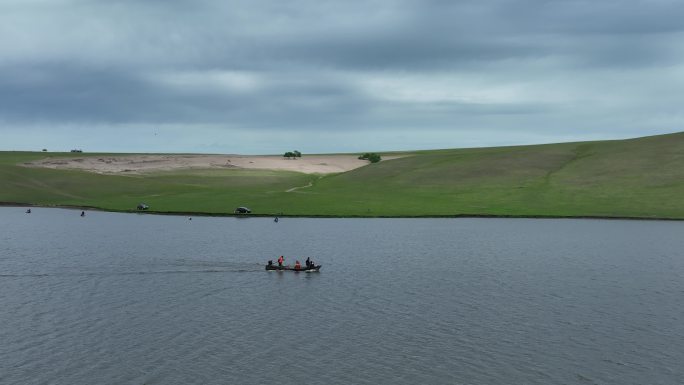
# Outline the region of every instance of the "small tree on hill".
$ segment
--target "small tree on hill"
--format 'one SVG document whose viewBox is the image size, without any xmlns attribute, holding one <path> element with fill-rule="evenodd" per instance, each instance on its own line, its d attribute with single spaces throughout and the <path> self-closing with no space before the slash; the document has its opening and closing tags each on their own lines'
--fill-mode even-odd
<svg viewBox="0 0 684 385">
<path fill-rule="evenodd" d="M 283 156 L 289 159 L 301 157 L 301 152 L 300 152 L 297 150 L 293 151 L 290 151 L 286 152 Z"/>
<path fill-rule="evenodd" d="M 379 154 L 375 153 L 364 153 L 358 157 L 358 159 L 371 161 L 369 162 L 374 163 L 376 163 L 380 161 L 381 160 L 381 156 Z"/>
</svg>

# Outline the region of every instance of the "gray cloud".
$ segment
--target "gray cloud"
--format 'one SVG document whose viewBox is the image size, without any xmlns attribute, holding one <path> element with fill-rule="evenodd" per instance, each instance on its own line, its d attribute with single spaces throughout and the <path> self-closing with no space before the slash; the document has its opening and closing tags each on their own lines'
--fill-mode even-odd
<svg viewBox="0 0 684 385">
<path fill-rule="evenodd" d="M 101 150 L 122 146 L 111 132 L 172 132 L 163 146 L 149 139 L 147 151 L 192 151 L 265 152 L 269 139 L 304 141 L 312 150 L 355 151 L 361 136 L 363 144 L 378 150 L 432 146 L 490 145 L 550 141 L 626 137 L 681 130 L 684 117 L 679 111 L 684 87 L 684 49 L 680 43 L 684 34 L 684 3 L 667 0 L 637 1 L 532 0 L 454 1 L 381 0 L 353 2 L 299 0 L 285 3 L 272 0 L 246 1 L 170 1 L 6 0 L 0 4 L 0 129 L 6 149 L 23 147 L 22 132 L 58 138 L 86 131 L 95 138 L 89 144 Z M 230 137 L 243 137 L 241 148 L 232 148 Z"/>
</svg>

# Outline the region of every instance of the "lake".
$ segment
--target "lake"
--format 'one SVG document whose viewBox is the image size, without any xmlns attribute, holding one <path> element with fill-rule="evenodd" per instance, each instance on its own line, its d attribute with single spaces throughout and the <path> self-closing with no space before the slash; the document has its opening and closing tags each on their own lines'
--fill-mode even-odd
<svg viewBox="0 0 684 385">
<path fill-rule="evenodd" d="M 76 210 L 36 208 L 27 215 L 24 208 L 0 207 L 0 384 L 558 384 L 683 384 L 684 376 L 684 222 L 601 220 L 513 219 L 325 219 L 283 218 L 277 223 L 268 218 L 220 218 L 122 214 L 88 211 L 83 219 Z M 263 264 L 284 254 L 287 264 L 310 257 L 323 265 L 320 273 L 266 272 Z"/>
</svg>

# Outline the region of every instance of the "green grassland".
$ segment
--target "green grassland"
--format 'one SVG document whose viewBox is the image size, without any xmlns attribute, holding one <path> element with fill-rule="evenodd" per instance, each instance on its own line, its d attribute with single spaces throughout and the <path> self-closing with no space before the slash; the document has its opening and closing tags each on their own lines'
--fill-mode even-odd
<svg viewBox="0 0 684 385">
<path fill-rule="evenodd" d="M 133 210 L 138 203 L 145 202 L 156 212 L 228 214 L 237 206 L 249 206 L 257 216 L 278 214 L 312 216 L 450 216 L 463 215 L 670 218 L 684 219 L 684 132 L 626 140 L 586 142 L 525 146 L 425 151 L 414 152 L 405 157 L 368 165 L 345 173 L 324 175 L 310 175 L 292 172 L 261 170 L 188 170 L 140 175 L 102 175 L 85 172 L 22 167 L 21 162 L 45 158 L 46 153 L 0 152 L 0 202 L 44 205 L 97 207 L 102 209 L 126 211 Z M 105 154 L 80 154 L 77 156 L 101 156 Z M 54 157 L 75 155 L 49 153 Z M 293 187 L 309 185 L 313 185 L 286 192 Z"/>
</svg>

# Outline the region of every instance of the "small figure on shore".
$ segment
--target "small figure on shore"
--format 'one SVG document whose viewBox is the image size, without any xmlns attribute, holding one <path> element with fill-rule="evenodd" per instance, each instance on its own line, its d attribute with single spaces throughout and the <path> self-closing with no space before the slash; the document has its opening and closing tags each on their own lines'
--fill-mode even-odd
<svg viewBox="0 0 684 385">
<path fill-rule="evenodd" d="M 85 215 L 85 213 L 83 210 L 80 215 L 82 217 L 86 216 Z"/>
<path fill-rule="evenodd" d="M 301 269 L 301 265 L 299 261 L 297 260 L 296 260 L 294 268 L 296 269 L 294 270 L 299 270 Z"/>
<path fill-rule="evenodd" d="M 277 262 L 278 260 L 278 264 L 281 268 L 283 266 L 284 258 L 282 255 L 278 258 Z"/>
</svg>

